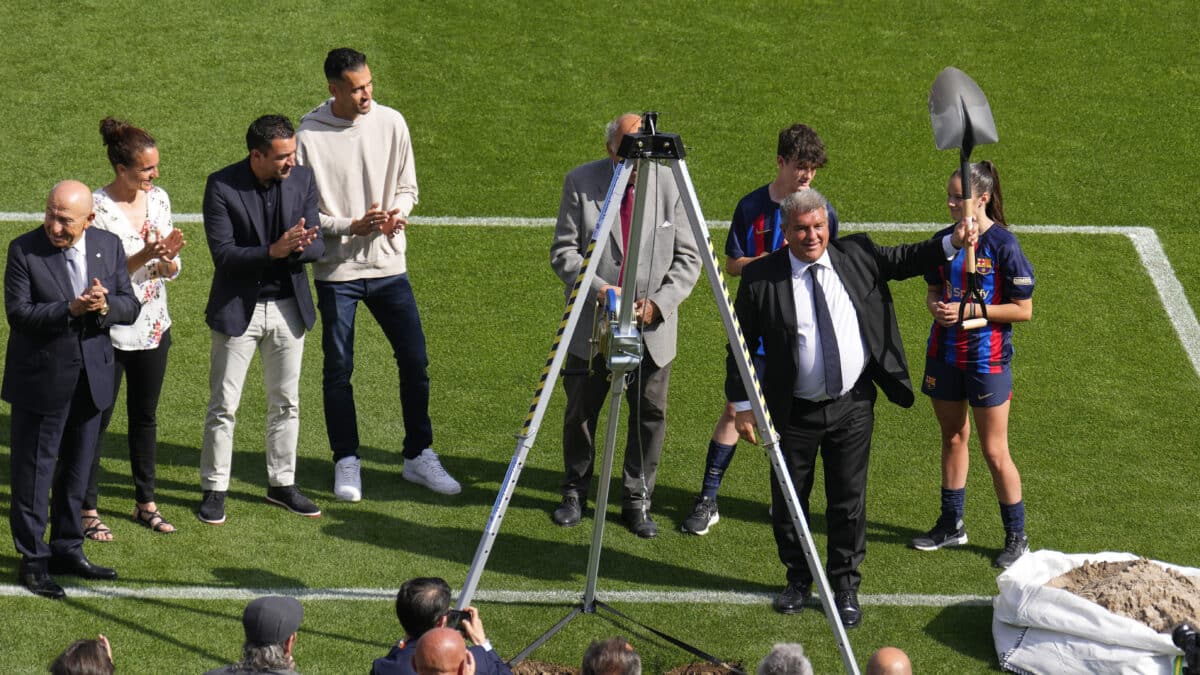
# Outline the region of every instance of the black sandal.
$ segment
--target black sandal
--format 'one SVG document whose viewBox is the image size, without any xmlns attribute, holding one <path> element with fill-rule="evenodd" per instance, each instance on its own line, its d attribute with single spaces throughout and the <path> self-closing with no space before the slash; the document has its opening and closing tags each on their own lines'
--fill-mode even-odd
<svg viewBox="0 0 1200 675">
<path fill-rule="evenodd" d="M 113 541 L 112 531 L 101 519 L 98 515 L 83 515 L 81 518 L 81 526 L 83 526 L 83 534 L 88 540 L 107 543 Z M 102 538 L 105 534 L 109 535 L 108 538 Z M 87 525 L 90 521 L 92 525 Z"/>
<path fill-rule="evenodd" d="M 135 509 L 133 513 L 133 517 L 135 521 L 157 533 L 169 534 L 176 531 L 175 526 L 164 518 L 158 510 L 150 510 L 144 509 L 139 505 L 135 505 Z"/>
</svg>

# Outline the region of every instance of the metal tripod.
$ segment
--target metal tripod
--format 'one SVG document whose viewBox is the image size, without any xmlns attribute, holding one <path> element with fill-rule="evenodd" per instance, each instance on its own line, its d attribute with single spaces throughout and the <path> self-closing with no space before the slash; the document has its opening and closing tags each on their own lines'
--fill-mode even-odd
<svg viewBox="0 0 1200 675">
<path fill-rule="evenodd" d="M 803 548 L 804 554 L 847 673 L 860 675 L 831 590 L 779 446 L 779 438 L 771 420 L 720 267 L 687 167 L 681 137 L 657 131 L 657 112 L 645 114 L 640 132 L 624 136 L 618 154 L 623 160 L 614 175 L 582 263 L 521 431 L 517 435 L 516 447 L 456 605 L 463 610 L 473 598 L 529 452 L 534 443 L 551 396 L 545 395 L 548 382 L 552 386 L 559 374 L 583 307 L 578 296 L 583 288 L 588 295 L 583 301 L 591 301 L 590 289 L 596 273 L 590 262 L 606 245 L 632 172 L 639 163 L 660 161 L 669 164 L 697 243 L 705 242 L 708 254 L 701 256 L 738 370 L 744 383 L 767 454 Z M 635 291 L 649 171 L 638 171 L 620 306 L 607 353 L 612 378 L 602 466 L 597 478 L 598 488 L 583 603 L 516 658 L 522 659 L 580 613 L 594 613 L 598 607 L 614 612 L 595 596 L 625 374 L 639 367 L 641 358 L 641 337 L 634 320 Z"/>
</svg>

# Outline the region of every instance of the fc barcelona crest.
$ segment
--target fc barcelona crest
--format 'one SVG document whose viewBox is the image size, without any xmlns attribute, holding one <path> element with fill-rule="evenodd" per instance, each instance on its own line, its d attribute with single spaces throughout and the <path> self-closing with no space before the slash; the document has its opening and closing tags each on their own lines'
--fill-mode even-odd
<svg viewBox="0 0 1200 675">
<path fill-rule="evenodd" d="M 978 274 L 986 276 L 992 274 L 992 261 L 990 258 L 980 257 L 976 257 L 976 269 Z"/>
</svg>

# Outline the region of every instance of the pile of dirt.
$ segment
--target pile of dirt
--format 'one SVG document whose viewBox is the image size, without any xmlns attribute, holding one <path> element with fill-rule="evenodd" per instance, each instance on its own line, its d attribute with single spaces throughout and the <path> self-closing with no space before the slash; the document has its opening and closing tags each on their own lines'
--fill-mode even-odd
<svg viewBox="0 0 1200 675">
<path fill-rule="evenodd" d="M 525 660 L 512 669 L 513 675 L 578 675 L 580 671 L 578 668 L 536 661 Z"/>
<path fill-rule="evenodd" d="M 1195 626 L 1200 618 L 1200 579 L 1183 575 L 1176 571 L 1167 569 L 1147 559 L 1143 558 L 1131 561 L 1109 562 L 1087 562 L 1048 582 L 1047 586 L 1064 589 L 1097 604 L 1114 613 L 1143 623 L 1160 633 L 1170 633 L 1179 622 L 1187 621 Z"/>
<path fill-rule="evenodd" d="M 708 663 L 689 663 L 689 664 L 668 671 L 668 675 L 726 675 L 736 672 L 723 666 L 718 666 Z M 735 663 L 734 665 L 741 666 Z"/>
</svg>

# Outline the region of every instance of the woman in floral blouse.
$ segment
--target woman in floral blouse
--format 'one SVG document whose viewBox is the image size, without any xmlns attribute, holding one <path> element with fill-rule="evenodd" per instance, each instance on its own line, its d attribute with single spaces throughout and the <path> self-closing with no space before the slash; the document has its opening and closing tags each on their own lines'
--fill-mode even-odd
<svg viewBox="0 0 1200 675">
<path fill-rule="evenodd" d="M 165 281 L 176 279 L 181 268 L 176 254 L 184 244 L 181 231 L 173 229 L 170 202 L 166 192 L 152 184 L 158 176 L 159 154 L 155 140 L 146 131 L 110 117 L 101 121 L 100 130 L 115 175 L 110 183 L 94 192 L 95 227 L 115 234 L 122 240 L 133 288 L 142 305 L 138 318 L 132 325 L 111 327 L 110 334 L 116 357 L 115 386 L 119 389 L 123 375 L 127 382 L 128 441 L 136 503 L 132 514 L 135 521 L 159 533 L 173 532 L 176 528 L 160 514 L 155 499 L 157 432 L 156 411 L 166 371 L 167 356 L 171 341 Z M 82 512 L 82 524 L 87 538 L 98 541 L 111 541 L 113 532 L 100 520 L 97 509 L 99 455 L 102 444 L 98 444 Z M 106 430 L 112 415 L 112 407 L 102 414 L 101 435 Z"/>
</svg>

